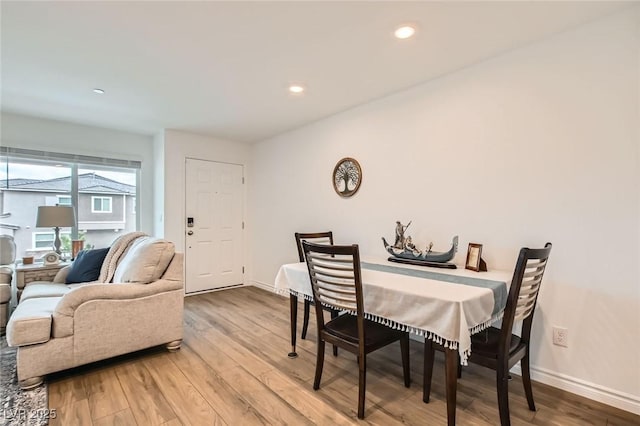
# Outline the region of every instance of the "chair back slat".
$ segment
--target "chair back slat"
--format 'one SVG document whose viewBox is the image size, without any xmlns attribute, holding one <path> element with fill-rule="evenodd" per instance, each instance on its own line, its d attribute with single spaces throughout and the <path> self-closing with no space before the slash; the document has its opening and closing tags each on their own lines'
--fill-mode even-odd
<svg viewBox="0 0 640 426">
<path fill-rule="evenodd" d="M 352 260 L 347 258 L 336 258 L 335 256 L 320 254 L 310 253 L 309 256 L 312 257 L 318 266 L 323 266 L 334 269 L 353 270 L 353 268 L 345 267 L 344 265 L 340 265 L 340 263 L 347 264 L 352 264 Z M 331 259 L 330 262 L 326 260 Z"/>
<path fill-rule="evenodd" d="M 338 290 L 342 287 L 345 289 L 341 292 L 347 291 L 351 292 L 354 284 L 344 280 L 337 281 L 329 279 L 322 278 L 322 276 L 316 273 L 314 276 L 318 282 L 322 284 L 323 288 L 330 289 L 334 289 Z"/>
<path fill-rule="evenodd" d="M 320 299 L 321 303 L 327 304 L 336 307 L 352 311 L 357 311 L 357 299 L 352 295 L 346 293 L 344 297 L 336 295 L 338 293 L 325 291 L 321 289 L 318 289 L 318 293 L 321 295 Z"/>
<path fill-rule="evenodd" d="M 536 249 L 522 248 L 519 254 L 504 313 L 502 324 L 501 340 L 500 344 L 508 348 L 515 321 L 523 321 L 522 334 L 521 338 L 525 341 L 529 342 L 532 321 L 539 292 L 552 245 L 548 242 L 543 249 Z"/>
<path fill-rule="evenodd" d="M 525 319 L 533 312 L 533 308 L 536 302 L 547 261 L 546 259 L 527 259 L 524 269 L 518 295 L 515 313 L 514 317 L 514 321 L 520 321 Z"/>
<path fill-rule="evenodd" d="M 331 245 L 332 245 L 332 239 L 330 239 L 327 235 L 326 237 L 312 238 L 304 238 L 303 241 L 312 242 L 316 244 Z"/>
<path fill-rule="evenodd" d="M 302 246 L 302 242 L 305 241 L 318 244 L 333 245 L 333 236 L 332 231 L 325 231 L 327 232 L 304 233 L 295 233 L 295 237 L 299 256 L 299 262 L 305 262 L 303 247 Z"/>
<path fill-rule="evenodd" d="M 349 246 L 341 246 L 323 245 L 302 241 L 303 248 L 310 276 L 314 297 L 322 305 L 350 311 L 356 313 L 361 311 L 361 301 L 357 295 L 363 291 L 360 279 L 360 269 L 358 249 L 357 245 Z"/>
<path fill-rule="evenodd" d="M 347 280 L 345 281 L 353 280 L 353 273 L 351 276 L 347 275 L 345 270 L 340 270 L 339 274 L 325 270 L 315 272 L 319 279 L 328 281 L 332 281 L 339 285 L 342 281 Z M 317 268 L 319 266 L 313 265 Z M 336 270 L 332 268 L 331 271 Z"/>
</svg>

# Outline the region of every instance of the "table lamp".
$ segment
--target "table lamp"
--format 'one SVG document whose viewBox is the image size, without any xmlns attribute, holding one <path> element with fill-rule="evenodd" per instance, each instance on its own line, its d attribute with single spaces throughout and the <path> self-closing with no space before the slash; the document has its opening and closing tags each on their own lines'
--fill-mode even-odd
<svg viewBox="0 0 640 426">
<path fill-rule="evenodd" d="M 75 209 L 71 206 L 39 206 L 37 216 L 36 227 L 53 227 L 55 231 L 55 235 L 54 246 L 56 253 L 61 254 L 60 248 L 61 244 L 59 233 L 61 227 L 71 227 L 75 226 Z"/>
</svg>

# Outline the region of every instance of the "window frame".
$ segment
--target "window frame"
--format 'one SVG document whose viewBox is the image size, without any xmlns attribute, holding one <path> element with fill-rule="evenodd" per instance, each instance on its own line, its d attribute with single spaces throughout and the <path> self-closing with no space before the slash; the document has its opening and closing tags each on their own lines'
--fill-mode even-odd
<svg viewBox="0 0 640 426">
<path fill-rule="evenodd" d="M 109 213 L 113 213 L 113 197 L 111 196 L 91 196 L 91 212 L 94 213 L 98 214 Z M 95 200 L 97 200 L 98 199 L 102 200 L 101 201 L 101 210 L 96 210 L 95 207 Z M 104 200 L 109 200 L 109 209 L 108 211 L 103 209 L 104 205 Z"/>
<path fill-rule="evenodd" d="M 71 195 L 71 204 L 76 210 L 77 221 L 71 232 L 71 239 L 77 239 L 82 220 L 91 220 L 86 214 L 94 211 L 93 206 L 84 206 L 81 212 L 80 207 L 80 197 L 83 192 L 87 195 L 91 195 L 91 191 L 83 191 L 79 186 L 79 171 L 86 169 L 86 171 L 100 173 L 101 171 L 134 174 L 136 183 L 130 183 L 128 179 L 122 180 L 115 178 L 116 182 L 120 182 L 135 188 L 131 193 L 124 191 L 124 198 L 131 195 L 135 197 L 134 209 L 131 222 L 131 229 L 139 230 L 141 226 L 141 217 L 137 213 L 138 206 L 137 201 L 141 193 L 141 177 L 142 161 L 115 157 L 95 156 L 83 153 L 70 153 L 27 149 L 0 144 L 0 166 L 7 171 L 6 176 L 1 175 L 0 190 L 9 187 L 9 179 L 13 178 L 9 172 L 9 168 L 19 164 L 52 166 L 69 168 L 71 172 L 71 186 L 69 194 L 60 189 L 48 191 L 53 203 L 58 200 L 57 195 L 66 196 Z M 31 239 L 31 244 L 36 245 L 32 238 L 27 237 L 30 225 L 26 224 L 23 230 L 25 234 L 25 246 Z M 7 207 L 4 196 L 0 196 L 0 213 L 10 213 L 3 209 Z M 111 197 L 111 214 L 115 213 L 114 197 Z M 123 209 L 124 213 L 123 220 L 128 224 L 125 202 Z M 95 212 L 98 217 L 94 216 L 93 220 L 97 220 L 100 213 L 109 213 L 104 210 L 100 212 Z M 107 218 L 103 215 L 101 221 Z M 97 190 L 94 194 L 101 194 Z M 112 194 L 106 193 L 107 196 Z"/>
</svg>

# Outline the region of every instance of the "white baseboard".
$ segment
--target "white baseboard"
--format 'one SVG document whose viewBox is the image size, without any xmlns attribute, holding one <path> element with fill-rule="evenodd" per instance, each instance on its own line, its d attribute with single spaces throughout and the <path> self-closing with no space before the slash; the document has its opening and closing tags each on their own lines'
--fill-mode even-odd
<svg viewBox="0 0 640 426">
<path fill-rule="evenodd" d="M 267 291 L 270 291 L 277 294 L 275 291 L 275 287 L 274 284 L 267 284 L 262 282 L 256 281 L 251 281 L 247 284 L 263 289 Z"/>
<path fill-rule="evenodd" d="M 232 288 L 237 288 L 246 286 L 249 284 L 235 284 L 237 285 L 232 285 L 228 286 L 205 290 L 195 292 L 187 293 L 185 291 L 185 297 L 200 295 L 202 294 L 214 292 L 231 289 Z"/>
<path fill-rule="evenodd" d="M 531 365 L 531 376 L 532 380 L 576 394 L 592 400 L 636 414 L 640 415 L 640 397 L 622 392 L 580 379 Z M 519 364 L 510 369 L 513 373 L 521 375 L 520 365 Z"/>
<path fill-rule="evenodd" d="M 589 399 L 636 414 L 640 415 L 640 397 L 622 392 L 559 373 L 531 365 L 531 374 L 532 380 L 560 389 L 576 394 Z M 275 293 L 274 285 L 252 280 L 249 284 Z M 519 364 L 510 369 L 515 374 L 522 375 Z"/>
</svg>

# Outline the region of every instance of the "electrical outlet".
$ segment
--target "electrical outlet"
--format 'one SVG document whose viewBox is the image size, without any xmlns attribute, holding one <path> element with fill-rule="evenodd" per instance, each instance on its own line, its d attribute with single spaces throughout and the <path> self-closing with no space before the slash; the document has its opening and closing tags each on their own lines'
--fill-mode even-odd
<svg viewBox="0 0 640 426">
<path fill-rule="evenodd" d="M 568 329 L 560 327 L 553 327 L 553 344 L 556 345 L 564 347 L 568 347 Z"/>
</svg>

